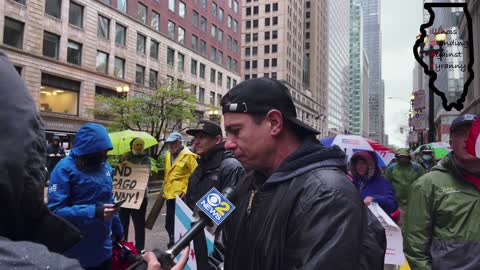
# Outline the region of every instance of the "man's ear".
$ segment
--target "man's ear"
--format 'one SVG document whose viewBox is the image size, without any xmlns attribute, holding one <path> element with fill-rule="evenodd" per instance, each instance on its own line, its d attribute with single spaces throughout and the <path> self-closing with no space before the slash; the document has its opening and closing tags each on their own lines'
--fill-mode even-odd
<svg viewBox="0 0 480 270">
<path fill-rule="evenodd" d="M 223 140 L 223 136 L 219 135 L 218 134 L 215 138 L 215 144 L 220 144 Z"/>
<path fill-rule="evenodd" d="M 275 136 L 277 135 L 283 130 L 284 126 L 283 117 L 281 112 L 275 109 L 268 111 L 266 118 L 265 118 L 270 125 L 270 129 L 271 129 L 270 133 Z"/>
</svg>

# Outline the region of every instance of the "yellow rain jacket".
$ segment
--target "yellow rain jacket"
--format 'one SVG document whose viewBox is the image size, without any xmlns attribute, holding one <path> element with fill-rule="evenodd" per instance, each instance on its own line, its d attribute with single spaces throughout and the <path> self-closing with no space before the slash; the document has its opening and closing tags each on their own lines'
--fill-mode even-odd
<svg viewBox="0 0 480 270">
<path fill-rule="evenodd" d="M 163 197 L 166 199 L 174 199 L 178 195 L 186 193 L 188 185 L 188 181 L 190 176 L 194 171 L 198 165 L 196 159 L 198 156 L 192 152 L 186 147 L 184 147 L 179 154 L 172 165 L 171 162 L 171 155 L 170 151 L 167 151 L 165 159 L 165 173 L 163 187 Z"/>
</svg>

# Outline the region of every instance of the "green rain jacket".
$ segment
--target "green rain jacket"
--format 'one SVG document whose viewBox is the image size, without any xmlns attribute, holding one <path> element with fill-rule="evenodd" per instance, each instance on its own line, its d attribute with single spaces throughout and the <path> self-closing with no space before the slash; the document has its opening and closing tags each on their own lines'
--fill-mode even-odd
<svg viewBox="0 0 480 270">
<path fill-rule="evenodd" d="M 409 195 L 407 215 L 407 220 L 404 237 L 404 251 L 412 270 L 475 270 L 480 269 L 480 191 L 462 176 L 455 164 L 454 157 L 452 152 L 436 166 L 412 185 Z"/>
<path fill-rule="evenodd" d="M 425 173 L 423 166 L 415 162 L 411 161 L 409 165 L 401 165 L 397 163 L 392 164 L 386 169 L 385 176 L 386 179 L 391 182 L 395 189 L 395 193 L 397 197 L 397 200 L 401 206 L 405 206 L 407 201 L 408 193 L 411 184 Z"/>
</svg>

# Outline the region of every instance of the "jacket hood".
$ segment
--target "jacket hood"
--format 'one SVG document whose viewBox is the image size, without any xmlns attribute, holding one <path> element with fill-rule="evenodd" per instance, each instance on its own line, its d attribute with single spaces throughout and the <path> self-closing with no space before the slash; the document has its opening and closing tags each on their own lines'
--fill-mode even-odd
<svg viewBox="0 0 480 270">
<path fill-rule="evenodd" d="M 15 241 L 25 240 L 41 243 L 47 246 L 51 251 L 62 252 L 72 238 L 66 232 L 73 229 L 68 223 L 61 220 L 50 212 L 44 203 L 44 197 L 43 190 L 46 173 L 45 169 L 46 143 L 44 126 L 37 111 L 35 103 L 31 97 L 26 86 L 5 54 L 0 51 L 0 85 L 2 86 L 0 102 L 0 124 L 2 131 L 0 135 L 0 203 L 2 207 L 2 217 L 0 221 L 0 235 Z M 78 234 L 72 237 L 76 238 L 81 235 Z M 58 246 L 59 243 L 64 247 Z"/>
<path fill-rule="evenodd" d="M 300 175 L 306 172 L 317 168 L 326 167 L 335 167 L 340 169 L 346 173 L 346 155 L 338 146 L 326 147 L 316 140 L 310 139 L 306 139 L 297 150 L 294 151 L 277 169 L 269 178 L 266 183 L 275 183 L 284 181 Z"/>
<path fill-rule="evenodd" d="M 98 152 L 105 151 L 113 149 L 111 141 L 107 131 L 102 125 L 93 123 L 87 123 L 81 127 L 76 135 L 73 147 L 71 153 L 75 156 L 81 156 Z"/>
<path fill-rule="evenodd" d="M 462 170 L 465 173 L 469 173 L 460 167 L 458 167 L 455 161 L 455 156 L 453 151 L 452 151 L 439 162 L 436 166 L 432 167 L 431 171 L 440 171 L 445 172 L 451 174 L 454 178 L 458 179 L 462 179 L 464 181 L 471 182 L 465 178 L 462 174 Z"/>
<path fill-rule="evenodd" d="M 368 166 L 367 176 L 368 180 L 377 175 L 378 175 L 379 169 L 376 163 L 375 157 L 371 155 L 374 153 L 372 153 L 367 151 L 363 151 L 361 152 L 357 152 L 353 154 L 350 160 L 350 171 L 354 177 L 356 177 L 360 176 L 356 170 L 356 165 L 359 159 L 362 159 L 366 161 Z"/>
</svg>

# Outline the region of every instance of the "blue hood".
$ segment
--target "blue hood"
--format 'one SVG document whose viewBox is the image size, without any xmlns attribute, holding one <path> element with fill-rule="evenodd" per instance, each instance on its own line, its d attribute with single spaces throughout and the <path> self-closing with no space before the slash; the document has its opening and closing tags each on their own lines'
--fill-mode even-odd
<svg viewBox="0 0 480 270">
<path fill-rule="evenodd" d="M 105 151 L 113 149 L 111 141 L 107 131 L 102 125 L 93 123 L 87 123 L 81 127 L 76 135 L 74 143 L 71 153 L 76 156 L 81 156 L 94 153 L 96 152 Z"/>
</svg>

